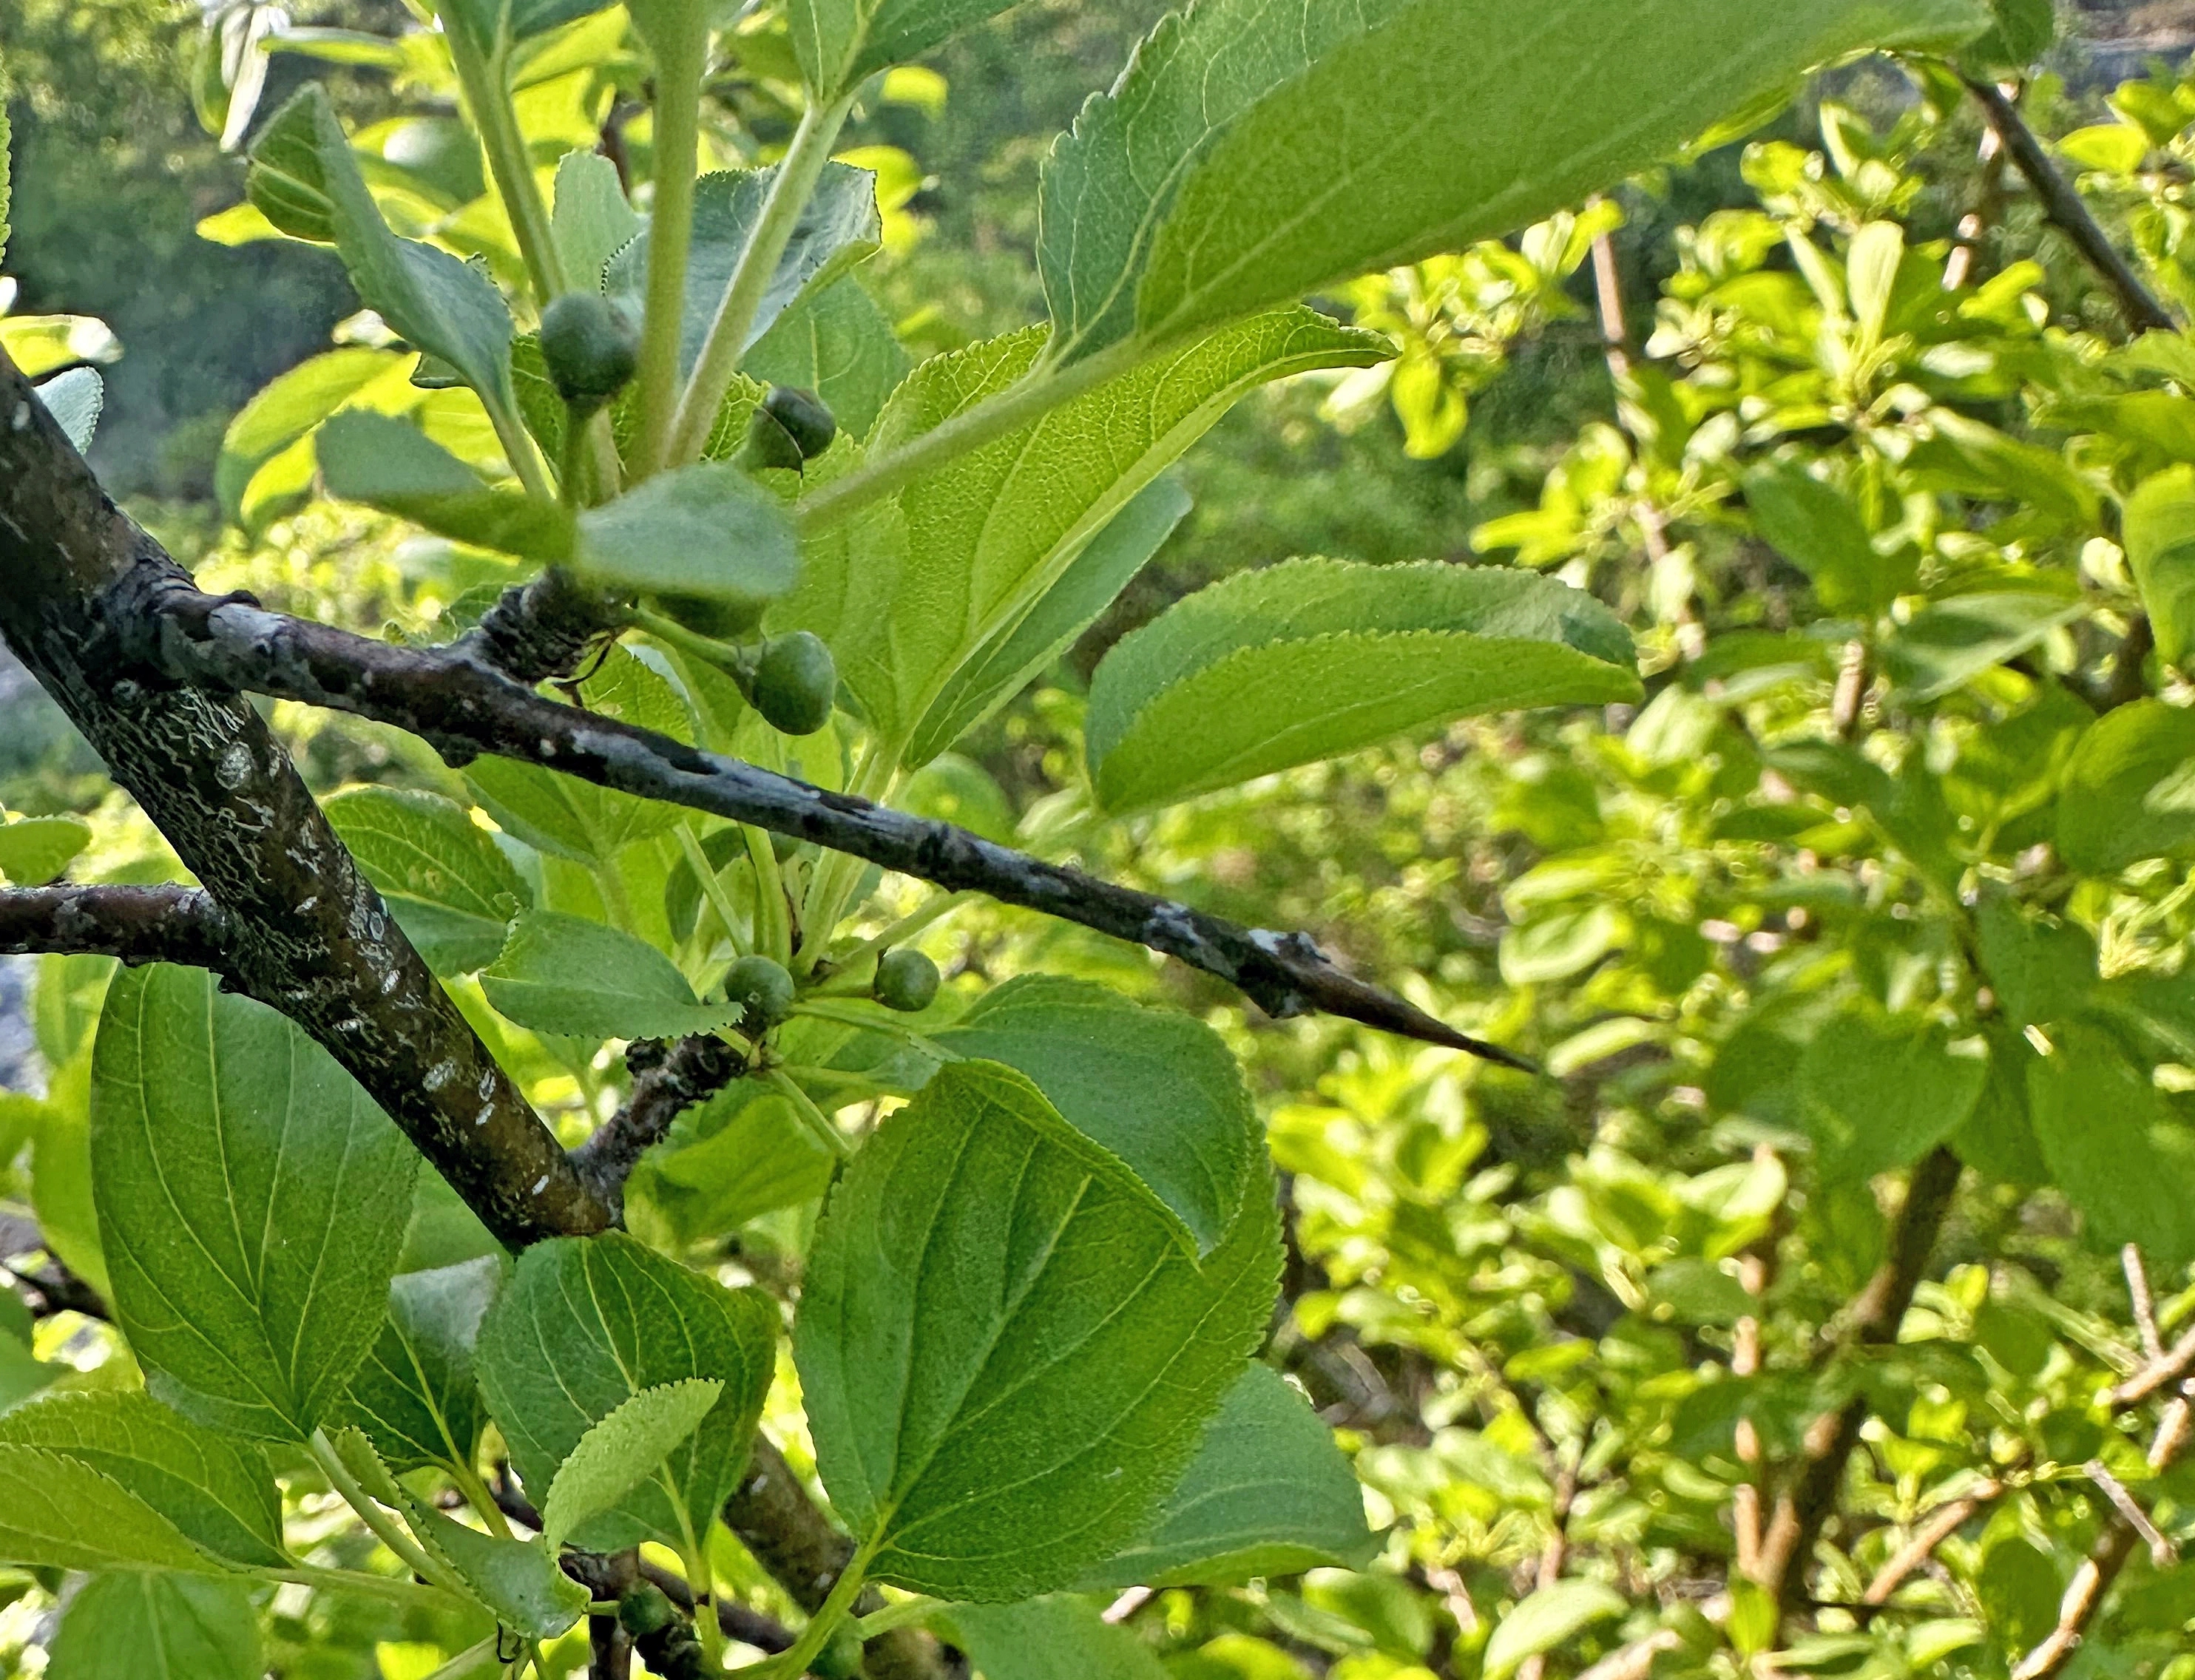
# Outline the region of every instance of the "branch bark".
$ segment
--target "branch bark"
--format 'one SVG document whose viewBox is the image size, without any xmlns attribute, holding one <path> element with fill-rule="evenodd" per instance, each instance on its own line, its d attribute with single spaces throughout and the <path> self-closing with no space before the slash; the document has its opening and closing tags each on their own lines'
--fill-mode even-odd
<svg viewBox="0 0 2195 1680">
<path fill-rule="evenodd" d="M 58 886 L 0 890 L 0 955 L 59 953 L 106 955 L 132 965 L 164 961 L 225 973 L 237 937 L 233 918 L 205 892 L 176 886 Z"/>
<path fill-rule="evenodd" d="M 240 695 L 158 686 L 135 674 L 117 632 L 118 597 L 159 582 L 187 589 L 187 578 L 151 538 L 111 503 L 16 367 L 0 354 L 0 635 L 62 707 L 233 923 L 224 972 L 230 986 L 284 1012 L 326 1046 L 375 1098 L 500 1239 L 516 1246 L 550 1234 L 601 1230 L 608 1213 L 585 1189 L 554 1137 L 464 1020 L 338 840 L 269 728 Z"/>
<path fill-rule="evenodd" d="M 955 891 L 968 890 L 1064 919 L 1174 957 L 1238 988 L 1275 1019 L 1321 1011 L 1531 1073 L 1538 1069 L 1518 1056 L 1460 1033 L 1397 997 L 1343 972 L 1307 936 L 1248 928 L 983 840 L 964 830 L 809 785 L 546 698 L 488 665 L 465 645 L 422 650 L 377 641 L 198 591 L 167 566 L 141 572 L 126 604 L 140 659 L 178 682 L 248 692 L 343 711 L 408 730 L 459 763 L 484 752 L 546 767 L 622 791 L 704 811 L 803 839 Z"/>
<path fill-rule="evenodd" d="M 2053 163 L 2040 140 L 2023 118 L 2012 98 L 1995 83 L 1968 77 L 1965 83 L 1980 105 L 2013 164 L 2035 193 L 2047 219 L 2070 239 L 2079 254 L 2111 291 L 2129 325 L 2137 332 L 2178 330 L 2174 319 L 2111 241 L 2076 189 Z"/>
<path fill-rule="evenodd" d="M 1773 1595 L 1788 1616 L 1801 1602 L 1806 1562 L 1836 1506 L 1846 1466 L 1869 1412 L 1864 1398 L 1855 1398 L 1838 1412 L 1818 1418 L 1805 1438 L 1795 1476 L 1781 1494 L 1760 1544 L 1753 1578 Z M 1962 1169 L 1956 1155 L 1940 1145 L 1913 1169 L 1904 1205 L 1892 1224 L 1885 1260 L 1852 1305 L 1842 1346 L 1887 1346 L 1894 1343 L 1950 1208 Z"/>
<path fill-rule="evenodd" d="M 679 1113 L 724 1089 L 745 1072 L 744 1060 L 729 1044 L 715 1035 L 697 1035 L 671 1042 L 643 1040 L 629 1046 L 625 1060 L 634 1079 L 627 1102 L 569 1156 L 582 1182 L 623 1223 L 625 1184 L 644 1151 L 662 1140 Z"/>
</svg>

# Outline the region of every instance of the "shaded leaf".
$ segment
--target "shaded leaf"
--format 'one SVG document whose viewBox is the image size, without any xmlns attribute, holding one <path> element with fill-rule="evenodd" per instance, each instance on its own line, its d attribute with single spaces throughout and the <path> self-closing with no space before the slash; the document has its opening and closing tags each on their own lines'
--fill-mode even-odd
<svg viewBox="0 0 2195 1680">
<path fill-rule="evenodd" d="M 937 1043 L 965 1057 L 1003 1062 L 1027 1076 L 1064 1119 L 1118 1159 L 1147 1184 L 1201 1252 L 1220 1242 L 1233 1220 L 1264 1138 L 1233 1056 L 1219 1036 L 1201 1021 L 1178 1011 L 1144 1007 L 1103 985 L 1059 976 L 1034 975 L 1017 977 L 983 996 L 953 1026 L 933 1034 Z"/>
<path fill-rule="evenodd" d="M 793 0 L 788 9 L 788 24 L 795 53 L 809 89 L 827 99 L 849 89 L 875 71 L 910 60 L 983 20 L 1006 9 L 1013 0 Z"/>
<path fill-rule="evenodd" d="M 322 478 L 329 495 L 394 513 L 452 540 L 517 555 L 546 564 L 570 559 L 575 537 L 573 516 L 561 505 L 516 491 L 492 489 L 470 468 L 405 420 L 369 411 L 336 414 L 320 428 L 315 446 Z"/>
<path fill-rule="evenodd" d="M 947 1615 L 952 1644 L 966 1654 L 982 1680 L 1163 1680 L 1167 1672 L 1150 1649 L 1128 1629 L 1106 1624 L 1092 1604 L 1078 1597 L 1054 1595 L 1014 1604 L 956 1606 Z"/>
<path fill-rule="evenodd" d="M 486 966 L 501 952 L 513 912 L 531 906 L 533 892 L 488 833 L 455 803 L 425 791 L 377 786 L 346 789 L 326 801 L 322 808 L 415 946 L 438 973 L 467 973 Z"/>
<path fill-rule="evenodd" d="M 2195 1130 L 2154 1085 L 2147 1067 L 2131 1062 L 2108 1034 L 2093 1027 L 2075 1023 L 2058 1029 L 2048 1056 L 2031 1056 L 2025 1066 L 2030 1113 L 2036 1139 L 2056 1185 L 2083 1214 L 2087 1232 L 2098 1246 L 2138 1243 L 2152 1266 L 2181 1267 L 2195 1260 L 2195 1210 L 2183 1188 L 2195 1178 Z"/>
<path fill-rule="evenodd" d="M 481 975 L 482 989 L 499 1014 L 535 1032 L 584 1038 L 653 1038 L 709 1032 L 730 1025 L 744 1006 L 700 1003 L 675 964 L 653 946 L 615 928 L 560 912 L 528 911 L 513 923 L 509 941 L 494 964 Z"/>
<path fill-rule="evenodd" d="M 508 1265 L 498 1253 L 435 1269 L 400 1274 L 390 1281 L 388 1320 L 349 1386 L 339 1416 L 366 1435 L 378 1455 L 400 1472 L 436 1463 L 470 1466 L 487 1419 L 474 1369 L 474 1351 L 482 1317 L 502 1283 Z"/>
<path fill-rule="evenodd" d="M 1083 1578 L 1086 1591 L 1132 1586 L 1230 1585 L 1258 1577 L 1294 1574 L 1321 1565 L 1357 1569 L 1368 1565 L 1378 1545 L 1366 1525 L 1363 1493 L 1353 1470 L 1308 1401 L 1271 1367 L 1253 1361 L 1238 1376 L 1180 1482 L 1165 1501 L 1152 1533 Z"/>
<path fill-rule="evenodd" d="M 792 518 L 783 502 L 729 463 L 703 463 L 657 475 L 623 497 L 579 515 L 574 567 L 605 584 L 631 591 L 687 594 L 737 602 L 758 603 L 787 592 L 797 579 L 799 560 Z"/>
<path fill-rule="evenodd" d="M 1798 1078 L 1802 1112 L 1825 1176 L 1858 1179 L 1916 1162 L 1963 1124 L 1978 1103 L 1989 1075 L 1987 1056 L 1952 1048 L 1940 1027 L 1906 1030 L 1849 1010 L 1833 1017 L 1818 1029 L 1800 1059 Z"/>
<path fill-rule="evenodd" d="M 2054 593 L 2012 591 L 1960 595 L 1937 602 L 1921 610 L 1886 639 L 1882 650 L 1883 667 L 1909 701 L 1919 703 L 1943 697 L 1979 675 L 2032 648 L 2054 630 L 2088 614 L 2088 603 Z"/>
<path fill-rule="evenodd" d="M 1545 705 L 1599 703 L 1636 698 L 1639 691 L 1628 635 L 1608 611 L 1583 593 L 1530 572 L 1431 563 L 1381 567 L 1305 559 L 1236 576 L 1191 596 L 1116 645 L 1093 676 L 1085 735 L 1098 798 L 1115 812 L 1158 805 L 1481 712 Z"/>
<path fill-rule="evenodd" d="M 741 366 L 755 380 L 815 391 L 832 411 L 841 430 L 855 439 L 865 436 L 913 363 L 879 308 L 856 280 L 849 276 L 815 291 L 783 314 L 752 347 Z"/>
<path fill-rule="evenodd" d="M 527 1486 L 543 1496 L 586 1432 L 642 1390 L 697 1378 L 721 1382 L 723 1394 L 694 1432 L 669 1453 L 670 1475 L 679 1504 L 657 1482 L 641 1482 L 612 1511 L 581 1525 L 573 1539 L 591 1550 L 614 1550 L 649 1538 L 683 1545 L 685 1522 L 705 1533 L 745 1463 L 773 1371 L 778 1313 L 758 1292 L 731 1292 L 619 1233 L 586 1240 L 559 1239 L 537 1245 L 520 1257 L 516 1276 L 483 1322 L 475 1361 L 490 1410 Z"/>
<path fill-rule="evenodd" d="M 1622 1614 L 1629 1606 L 1622 1595 L 1603 1584 L 1579 1579 L 1562 1580 L 1531 1593 L 1497 1624 L 1484 1652 L 1484 1672 L 1488 1680 L 1506 1680 L 1527 1658 L 1554 1649 L 1592 1624 Z"/>
<path fill-rule="evenodd" d="M 2185 855 L 2195 851 L 2195 714 L 2148 699 L 2120 707 L 2099 720 L 2080 738 L 2067 767 L 2065 786 L 2058 803 L 2058 844 L 2068 866 L 2085 873 L 2106 874 L 2146 857 Z"/>
<path fill-rule="evenodd" d="M 820 1467 L 835 1507 L 856 1532 L 879 1542 L 872 1575 L 908 1589 L 971 1602 L 1008 1602 L 1063 1586 L 1145 1530 L 1262 1330 L 1276 1285 L 1275 1219 L 1268 1183 L 1248 1192 L 1224 1240 L 1200 1266 L 1150 1193 L 1119 1161 L 1069 1125 L 1025 1078 L 994 1063 L 948 1064 L 911 1103 L 883 1124 L 835 1189 L 812 1249 L 794 1344 Z"/>
<path fill-rule="evenodd" d="M 298 1027 L 262 1004 L 220 992 L 213 976 L 203 971 L 158 965 L 118 975 L 108 991 L 93 1059 L 91 1098 L 93 1188 L 117 1316 L 158 1397 L 202 1423 L 267 1439 L 303 1441 L 330 1414 L 375 1337 L 409 1211 L 418 1154 L 353 1079 Z"/>
<path fill-rule="evenodd" d="M 245 1586 L 239 1582 L 134 1574 L 101 1575 L 86 1583 L 67 1604 L 49 1648 L 45 1673 L 49 1680 L 258 1680 L 266 1669 L 258 1614 Z"/>
</svg>

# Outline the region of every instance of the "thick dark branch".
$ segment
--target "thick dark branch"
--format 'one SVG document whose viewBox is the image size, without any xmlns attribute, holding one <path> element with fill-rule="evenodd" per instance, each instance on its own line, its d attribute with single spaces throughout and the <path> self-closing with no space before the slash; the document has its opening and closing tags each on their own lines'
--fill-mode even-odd
<svg viewBox="0 0 2195 1680">
<path fill-rule="evenodd" d="M 0 355 L 0 634 L 63 708 L 231 921 L 223 969 L 229 985 L 284 1012 L 330 1049 L 498 1235 L 510 1244 L 604 1228 L 608 1211 L 583 1188 L 560 1147 L 405 938 L 324 818 L 280 745 L 244 698 L 158 684 L 132 673 L 115 630 L 117 590 L 138 597 L 155 578 L 187 590 L 187 579 L 150 538 L 112 506 L 18 371 Z"/>
<path fill-rule="evenodd" d="M 161 961 L 225 972 L 237 936 L 232 919 L 209 895 L 200 890 L 170 886 L 51 886 L 0 890 L 0 954 L 63 953 L 106 955 L 131 965 Z"/>
<path fill-rule="evenodd" d="M 1762 1542 L 1754 1578 L 1774 1595 L 1786 1614 L 1800 1603 L 1807 1560 L 1837 1504 L 1846 1467 L 1868 1414 L 1866 1400 L 1857 1397 L 1839 1412 L 1819 1417 L 1806 1435 L 1794 1482 L 1780 1498 Z M 1852 1307 L 1845 1329 L 1845 1345 L 1878 1347 L 1893 1343 L 1933 1253 L 1962 1171 L 1960 1161 L 1949 1149 L 1939 1146 L 1913 1170 L 1904 1205 L 1891 1225 L 1886 1257 Z"/>
<path fill-rule="evenodd" d="M 561 569 L 552 567 L 528 584 L 509 589 L 463 641 L 469 650 L 523 682 L 533 683 L 569 675 L 578 665 L 590 646 L 618 624 L 613 604 Z"/>
<path fill-rule="evenodd" d="M 1996 83 L 1970 77 L 1966 83 L 2002 142 L 2007 154 L 2037 195 L 2048 220 L 2070 239 L 2082 257 L 2111 291 L 2125 319 L 2136 332 L 2178 330 L 2176 322 L 2114 245 L 2072 185 L 2052 162 L 2038 136 L 2026 124 L 2012 99 Z"/>
<path fill-rule="evenodd" d="M 746 1071 L 742 1057 L 719 1037 L 698 1034 L 672 1042 L 642 1040 L 630 1045 L 625 1060 L 633 1078 L 628 1102 L 585 1143 L 568 1153 L 583 1182 L 622 1223 L 625 1184 L 644 1151 L 662 1140 L 679 1113 L 724 1089 Z"/>
<path fill-rule="evenodd" d="M 644 797 L 683 805 L 820 844 L 953 890 L 971 890 L 1153 948 L 1236 987 L 1276 1019 L 1320 1011 L 1532 1072 L 1522 1057 L 1460 1033 L 1403 999 L 1343 972 L 1305 935 L 1251 929 L 991 843 L 956 827 L 828 791 L 547 699 L 472 656 L 464 644 L 437 650 L 402 647 L 197 591 L 169 573 L 147 573 L 130 606 L 141 629 L 137 653 L 176 681 L 247 691 L 352 712 L 411 731 L 458 762 L 482 752 L 535 763 Z"/>
</svg>

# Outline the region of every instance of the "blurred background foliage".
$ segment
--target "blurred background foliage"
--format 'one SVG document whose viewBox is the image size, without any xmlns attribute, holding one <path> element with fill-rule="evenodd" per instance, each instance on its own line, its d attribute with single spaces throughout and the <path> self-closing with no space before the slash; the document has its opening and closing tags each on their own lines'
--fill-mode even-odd
<svg viewBox="0 0 2195 1680">
<path fill-rule="evenodd" d="M 1121 602 L 1047 679 L 909 791 L 919 806 L 1260 925 L 1299 926 L 1442 1015 L 1546 1060 L 1548 1079 L 1494 1072 L 1334 1022 L 1265 1023 L 1215 987 L 1069 929 L 977 906 L 926 935 L 960 994 L 1040 964 L 1161 994 L 1222 1026 L 1243 1056 L 1290 1190 L 1290 1307 L 1273 1352 L 1344 1434 L 1388 1539 L 1381 1566 L 1234 1591 L 1167 1591 L 1121 1611 L 1181 1680 L 1821 1673 L 2003 1677 L 2042 1641 L 2129 1489 L 2150 1522 L 2065 1673 L 2192 1680 L 2195 1458 L 2152 1464 L 2159 1398 L 2117 1389 L 2195 1320 L 2195 974 L 2194 814 L 2169 781 L 2190 756 L 2181 534 L 2195 504 L 2195 353 L 2169 337 L 2134 351 L 2115 305 L 1995 152 L 1957 85 L 1873 63 L 1839 73 L 1764 129 L 1511 242 L 1363 280 L 1328 304 L 1397 337 L 1399 360 L 1368 375 L 1302 379 L 1245 402 L 1180 469 L 1195 509 Z M 430 636 L 497 567 L 326 502 L 271 502 L 244 532 L 213 495 L 223 432 L 254 390 L 326 343 L 354 306 L 332 257 L 193 233 L 239 198 L 240 169 L 193 116 L 201 14 L 174 0 L 12 0 L 0 20 L 15 140 L 18 309 L 95 314 L 120 339 L 95 463 L 204 582 L 343 624 Z M 1080 694 L 1105 647 L 1212 578 L 1295 555 L 1492 560 L 1554 570 L 1622 609 L 1640 636 L 1652 697 L 1641 709 L 1471 724 L 1103 829 L 1085 820 Z M 917 355 L 1011 329 L 1035 315 L 1034 187 L 1044 148 L 1165 6 L 1035 0 L 896 85 L 856 132 L 895 201 L 888 250 L 862 275 Z M 2185 316 L 2195 300 L 2188 183 L 2195 160 L 2195 7 L 2067 9 L 2023 102 L 2153 288 Z M 89 819 L 76 879 L 162 879 L 173 860 L 20 685 L 5 692 L 0 797 L 14 812 Z M 41 1107 L 0 1108 L 0 1196 L 59 1208 L 95 969 L 49 961 L 35 989 Z M 806 1229 L 799 1205 L 734 1218 L 698 1119 L 636 1185 L 654 1236 L 792 1288 Z M 1812 1599 L 1781 1625 L 1746 1583 L 1744 1528 L 1805 1464 L 1818 1420 L 1860 1401 L 1865 1423 L 1835 1497 Z M 1946 1161 L 1957 1188 L 1903 1335 L 1853 1333 L 1913 1180 Z M 452 785 L 432 755 L 384 731 L 278 708 L 314 784 Z M 354 1606 L 275 1652 L 279 1672 L 407 1676 L 435 1631 Z M 576 1137 L 614 1104 L 621 1071 L 505 1030 L 500 1048 Z M 763 154 L 787 129 L 762 37 L 723 87 L 721 142 Z M 386 73 L 274 55 L 263 111 L 304 73 L 333 75 L 355 125 L 417 107 Z M 0 1620 L 0 1658 L 35 1664 L 51 1606 L 26 1579 Z M 100 1382 L 102 1332 L 67 1315 L 39 1328 L 37 1351 Z M 294 22 L 389 34 L 406 20 L 394 0 L 296 7 Z M 1492 1630 L 1536 1595 L 1549 1637 L 1488 1666 Z M 2130 1298 L 2123 1245 L 2138 1245 L 2153 1309 Z M 724 1573 L 769 1603 L 761 1573 L 729 1558 Z"/>
</svg>

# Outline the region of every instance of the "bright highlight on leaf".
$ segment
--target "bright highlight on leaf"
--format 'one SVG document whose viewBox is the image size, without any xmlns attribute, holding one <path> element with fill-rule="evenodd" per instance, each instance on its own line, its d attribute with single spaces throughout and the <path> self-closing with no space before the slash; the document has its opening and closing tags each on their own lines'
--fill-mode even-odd
<svg viewBox="0 0 2195 1680">
<path fill-rule="evenodd" d="M 1638 696 L 1628 636 L 1609 612 L 1583 593 L 1528 572 L 1429 563 L 1380 567 L 1325 560 L 1302 560 L 1233 578 L 1190 597 L 1115 646 L 1093 676 L 1086 732 L 1097 795 L 1114 812 L 1156 806 L 1479 713 L 1549 705 L 1610 703 Z"/>
<path fill-rule="evenodd" d="M 723 1384 L 712 1379 L 689 1379 L 643 1390 L 623 1403 L 586 1432 L 558 1470 L 542 1506 L 544 1543 L 552 1548 L 561 1545 L 578 1528 L 613 1508 L 637 1483 L 654 1474 L 668 1453 L 692 1432 L 723 1395 Z"/>
</svg>

